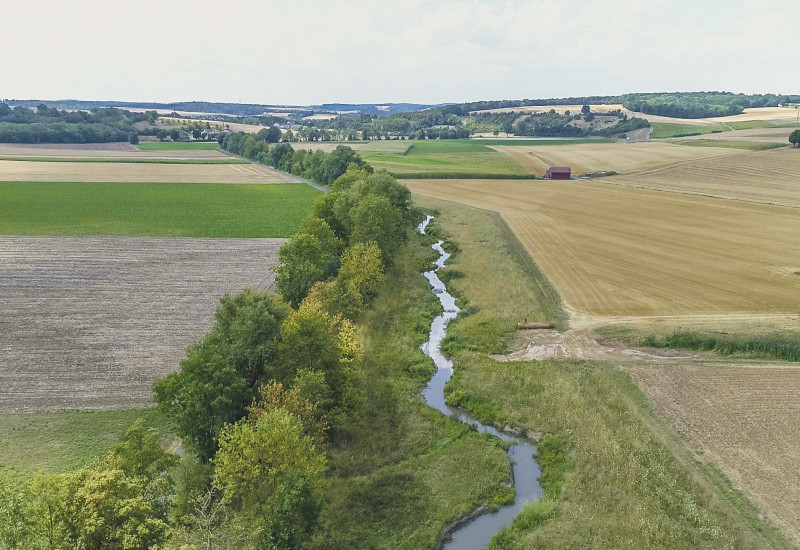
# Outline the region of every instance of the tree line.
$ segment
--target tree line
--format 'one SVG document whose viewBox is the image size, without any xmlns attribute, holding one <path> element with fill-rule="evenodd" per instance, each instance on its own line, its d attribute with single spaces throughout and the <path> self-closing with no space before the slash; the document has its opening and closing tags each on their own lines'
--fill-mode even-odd
<svg viewBox="0 0 800 550">
<path fill-rule="evenodd" d="M 352 148 L 340 145 L 329 153 L 318 150 L 313 152 L 302 149 L 295 150 L 289 143 L 280 143 L 271 145 L 268 141 L 270 129 L 256 134 L 241 132 L 221 134 L 218 139 L 220 147 L 226 151 L 312 181 L 319 184 L 328 186 L 345 173 L 351 164 L 363 170 L 371 172 L 372 169 Z"/>
<path fill-rule="evenodd" d="M 94 143 L 127 141 L 135 131 L 134 124 L 143 121 L 154 121 L 159 115 L 153 112 L 135 113 L 111 108 L 88 111 L 63 111 L 41 104 L 35 109 L 18 106 L 13 109 L 0 101 L 0 142 L 7 143 Z"/>
<path fill-rule="evenodd" d="M 360 365 L 364 351 L 357 325 L 384 282 L 386 272 L 422 215 L 413 205 L 409 190 L 385 172 L 374 173 L 368 165 L 353 164 L 331 184 L 331 192 L 320 197 L 296 234 L 280 250 L 276 272 L 277 293 L 253 289 L 221 298 L 210 333 L 189 347 L 179 370 L 154 384 L 154 401 L 172 422 L 186 452 L 182 459 L 159 446 L 158 435 L 136 422 L 104 458 L 72 474 L 39 474 L 31 485 L 0 481 L 0 548 L 31 549 L 141 550 L 150 549 L 322 549 L 327 544 L 317 520 L 326 502 L 328 450 L 332 444 L 347 445 L 339 440 L 341 426 L 363 413 L 365 396 Z"/>
</svg>

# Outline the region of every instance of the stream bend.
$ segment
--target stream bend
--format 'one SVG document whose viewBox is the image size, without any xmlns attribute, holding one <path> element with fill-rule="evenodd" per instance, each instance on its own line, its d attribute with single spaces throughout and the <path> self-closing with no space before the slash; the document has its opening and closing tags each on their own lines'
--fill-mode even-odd
<svg viewBox="0 0 800 550">
<path fill-rule="evenodd" d="M 541 499 L 542 489 L 538 481 L 540 471 L 535 459 L 536 447 L 530 442 L 483 424 L 467 411 L 447 406 L 443 388 L 453 375 L 453 363 L 441 352 L 441 343 L 445 337 L 448 322 L 456 317 L 460 311 L 453 296 L 449 294 L 437 274 L 451 255 L 444 250 L 441 240 L 431 247 L 440 254 L 434 269 L 423 274 L 445 310 L 433 320 L 428 341 L 421 346 L 422 351 L 433 360 L 436 369 L 433 376 L 421 393 L 427 405 L 454 419 L 476 427 L 478 432 L 491 434 L 510 444 L 508 454 L 513 474 L 512 479 L 516 493 L 514 502 L 494 512 L 481 515 L 458 527 L 450 534 L 452 539 L 437 546 L 445 550 L 481 550 L 487 548 L 491 539 L 497 532 L 510 525 L 525 505 Z M 416 229 L 423 235 L 433 217 L 429 216 Z"/>
</svg>

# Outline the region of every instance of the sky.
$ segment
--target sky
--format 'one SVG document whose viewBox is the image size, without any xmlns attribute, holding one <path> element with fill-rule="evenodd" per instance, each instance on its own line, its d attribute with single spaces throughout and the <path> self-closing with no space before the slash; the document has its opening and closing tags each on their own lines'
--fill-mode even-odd
<svg viewBox="0 0 800 550">
<path fill-rule="evenodd" d="M 0 1 L 0 52 L 0 99 L 69 99 L 170 102 L 191 100 L 275 104 L 289 104 L 414 102 L 427 104 L 481 100 L 611 95 L 629 92 L 726 90 L 735 92 L 800 94 L 800 64 L 797 56 L 800 27 L 800 3 L 769 0 L 560 0 L 556 1 L 486 0 L 280 0 L 29 0 L 22 2 Z"/>
</svg>

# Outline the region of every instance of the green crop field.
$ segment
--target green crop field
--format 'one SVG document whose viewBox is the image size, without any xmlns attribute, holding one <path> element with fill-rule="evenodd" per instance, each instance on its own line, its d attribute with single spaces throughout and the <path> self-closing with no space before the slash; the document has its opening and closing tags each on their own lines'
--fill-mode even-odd
<svg viewBox="0 0 800 550">
<path fill-rule="evenodd" d="M 733 122 L 727 123 L 736 130 L 754 129 L 763 128 L 774 128 L 776 125 L 768 121 L 760 120 L 753 120 L 749 121 L 745 121 Z"/>
<path fill-rule="evenodd" d="M 707 134 L 718 131 L 721 132 L 731 129 L 723 125 L 702 125 L 671 123 L 652 123 L 653 131 L 651 138 L 671 138 L 679 135 L 694 134 Z"/>
<path fill-rule="evenodd" d="M 216 141 L 212 142 L 143 142 L 135 146 L 142 151 L 164 151 L 187 150 L 215 150 L 219 148 L 219 144 Z"/>
<path fill-rule="evenodd" d="M 0 235 L 105 235 L 150 236 L 282 238 L 292 236 L 320 192 L 304 184 L 268 184 L 132 183 L 68 183 L 0 182 Z"/>
<path fill-rule="evenodd" d="M 471 140 L 432 140 L 412 143 L 405 153 L 373 150 L 358 151 L 362 157 L 376 169 L 385 169 L 398 177 L 435 178 L 474 177 L 524 177 L 529 175 L 528 171 L 505 155 L 491 149 L 485 145 Z"/>
<path fill-rule="evenodd" d="M 153 408 L 104 411 L 72 411 L 33 413 L 0 413 L 0 472 L 20 477 L 31 477 L 37 472 L 59 473 L 77 470 L 100 457 L 117 442 L 124 431 L 140 418 L 145 419 L 145 425 L 159 430 L 164 444 L 174 439 L 170 426 L 164 417 Z"/>
</svg>

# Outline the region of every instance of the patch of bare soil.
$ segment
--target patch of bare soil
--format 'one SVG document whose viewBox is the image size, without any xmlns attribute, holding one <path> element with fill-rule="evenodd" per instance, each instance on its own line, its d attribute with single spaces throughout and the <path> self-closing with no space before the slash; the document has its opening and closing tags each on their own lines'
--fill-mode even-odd
<svg viewBox="0 0 800 550">
<path fill-rule="evenodd" d="M 0 411 L 15 412 L 68 409 L 110 409 L 149 406 L 152 383 L 177 369 L 187 347 L 211 328 L 215 307 L 224 294 L 237 292 L 246 287 L 270 288 L 275 278 L 268 268 L 275 263 L 282 239 L 213 239 L 126 237 L 0 237 Z"/>
<path fill-rule="evenodd" d="M 649 361 L 692 360 L 698 356 L 694 354 L 673 350 L 658 350 L 633 348 L 613 343 L 601 343 L 587 330 L 569 330 L 565 332 L 559 332 L 555 330 L 522 330 L 517 332 L 511 347 L 513 351 L 504 355 L 492 355 L 497 361 L 519 361 L 553 359 L 582 359 L 628 361 Z"/>
</svg>

